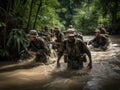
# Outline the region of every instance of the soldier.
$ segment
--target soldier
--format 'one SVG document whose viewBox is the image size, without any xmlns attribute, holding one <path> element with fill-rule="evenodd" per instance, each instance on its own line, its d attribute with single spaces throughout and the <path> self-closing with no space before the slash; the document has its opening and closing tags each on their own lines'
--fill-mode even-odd
<svg viewBox="0 0 120 90">
<path fill-rule="evenodd" d="M 49 31 L 49 27 L 46 25 L 46 27 L 45 25 L 43 29 L 40 33 L 39 31 L 39 36 L 47 36 L 51 34 Z"/>
<path fill-rule="evenodd" d="M 69 28 L 65 31 L 64 32 L 64 33 L 66 37 L 70 34 L 75 34 L 75 37 L 80 39 L 83 40 L 83 36 L 81 32 L 78 32 L 75 28 L 74 29 L 72 25 L 69 25 Z"/>
<path fill-rule="evenodd" d="M 74 32 L 76 31 L 75 27 L 74 29 L 72 25 L 69 25 L 69 29 L 68 27 L 67 31 Z"/>
<path fill-rule="evenodd" d="M 100 27 L 99 25 L 98 29 L 99 29 L 101 34 L 104 34 L 104 36 L 109 37 L 109 34 L 106 29 L 102 26 Z"/>
<path fill-rule="evenodd" d="M 65 31 L 63 32 L 65 36 L 66 39 L 69 35 L 70 34 L 74 34 L 76 38 L 80 38 L 79 39 L 83 40 L 83 37 L 81 32 L 76 32 L 78 31 L 74 28 L 73 27 L 72 25 L 69 25 L 69 28 Z M 67 62 L 67 55 L 65 51 L 64 56 L 64 62 Z"/>
<path fill-rule="evenodd" d="M 55 27 L 54 30 L 55 35 L 56 39 L 55 41 L 58 42 L 62 42 L 62 41 L 64 38 L 64 34 L 60 31 L 58 27 Z"/>
<path fill-rule="evenodd" d="M 47 33 L 49 29 L 48 26 L 44 26 L 44 28 L 42 32 Z"/>
<path fill-rule="evenodd" d="M 38 34 L 36 30 L 30 30 L 29 35 L 28 33 L 28 37 L 30 41 L 29 49 L 28 53 L 31 54 L 36 55 L 35 61 L 44 62 L 42 63 L 47 63 L 49 54 L 50 53 L 49 49 L 46 44 L 46 43 L 43 38 L 39 37 L 38 38 Z"/>
<path fill-rule="evenodd" d="M 76 33 L 76 29 L 72 27 L 74 26 L 70 25 L 69 24 L 69 28 L 65 31 L 63 32 L 66 37 L 70 34 L 75 34 Z"/>
<path fill-rule="evenodd" d="M 84 54 L 87 54 L 89 58 L 89 62 L 88 67 L 91 68 L 92 68 L 92 61 L 91 54 L 89 50 L 83 41 L 79 39 L 74 37 L 74 34 L 69 34 L 68 39 L 64 40 L 62 44 L 61 49 L 58 55 L 57 63 L 57 67 L 61 66 L 60 65 L 59 61 L 60 61 L 61 58 L 65 51 L 67 54 L 67 59 L 68 57 L 67 62 L 68 68 L 77 69 L 79 69 L 83 67 L 83 60 Z"/>
<path fill-rule="evenodd" d="M 109 39 L 103 34 L 102 35 L 99 29 L 98 29 L 96 30 L 95 31 L 95 38 L 94 38 L 90 41 L 89 42 L 89 46 L 91 43 L 92 46 L 96 48 L 100 48 L 102 50 L 107 50 L 110 42 L 109 43 Z"/>
<path fill-rule="evenodd" d="M 98 29 L 99 29 L 101 34 L 103 34 L 107 37 L 109 37 L 109 32 L 107 32 L 107 30 L 104 24 L 99 24 L 97 28 Z"/>
<path fill-rule="evenodd" d="M 54 29 L 54 33 L 53 31 L 55 38 L 53 44 L 53 48 L 56 49 L 58 49 L 62 41 L 64 36 L 62 32 L 60 31 L 58 27 L 55 27 Z"/>
</svg>

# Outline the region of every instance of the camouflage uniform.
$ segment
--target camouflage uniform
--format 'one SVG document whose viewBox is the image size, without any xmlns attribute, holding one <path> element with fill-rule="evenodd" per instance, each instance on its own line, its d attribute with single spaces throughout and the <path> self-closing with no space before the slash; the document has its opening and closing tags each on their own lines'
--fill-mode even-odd
<svg viewBox="0 0 120 90">
<path fill-rule="evenodd" d="M 29 50 L 34 51 L 32 52 L 36 52 L 36 56 L 35 60 L 41 62 L 46 63 L 48 59 L 48 55 L 50 54 L 50 51 L 46 43 L 43 38 L 39 37 L 34 37 L 37 38 L 33 41 L 30 41 Z M 33 35 L 33 31 L 32 34 L 30 35 Z"/>
<path fill-rule="evenodd" d="M 55 27 L 54 33 L 55 33 L 56 40 L 54 41 L 58 42 L 62 42 L 64 37 L 64 34 L 60 31 L 58 27 Z"/>
<path fill-rule="evenodd" d="M 39 36 L 48 36 L 52 34 L 50 33 L 49 30 L 48 26 L 44 26 L 43 30 L 37 34 L 39 34 Z"/>
<path fill-rule="evenodd" d="M 91 43 L 93 47 L 98 48 L 105 50 L 106 50 L 109 45 L 110 41 L 108 37 L 107 37 L 103 34 L 98 35 L 100 36 L 94 36 L 96 37 L 92 39 L 89 43 L 90 45 Z M 98 30 L 98 32 L 99 32 L 99 31 Z"/>
<path fill-rule="evenodd" d="M 53 47 L 57 49 L 57 52 L 59 48 L 61 44 L 61 43 L 64 39 L 64 34 L 60 31 L 58 27 L 55 27 L 54 34 L 55 34 L 55 38 L 56 38 L 54 43 L 53 46 Z"/>
<path fill-rule="evenodd" d="M 100 30 L 101 35 L 102 34 L 107 38 L 109 38 L 109 34 L 106 29 L 102 26 L 100 26 L 96 29 Z"/>
<path fill-rule="evenodd" d="M 77 69 L 84 67 L 83 66 L 83 56 L 85 53 L 89 56 L 90 60 L 90 63 L 92 63 L 91 59 L 91 55 L 89 50 L 82 40 L 81 40 L 77 38 L 76 37 L 74 42 L 69 42 L 69 40 L 68 39 L 64 40 L 62 46 L 61 45 L 61 50 L 58 55 L 59 55 L 58 60 L 58 64 L 60 59 L 60 58 L 64 53 L 65 51 L 67 54 L 67 60 L 68 68 Z"/>
<path fill-rule="evenodd" d="M 70 34 L 74 34 L 76 38 L 78 38 L 82 40 L 83 40 L 83 38 L 82 33 L 76 31 L 72 26 L 71 24 L 68 29 L 66 30 L 68 31 L 64 31 L 65 38 L 67 38 Z M 65 51 L 64 58 L 64 62 L 67 62 L 67 53 Z"/>
</svg>

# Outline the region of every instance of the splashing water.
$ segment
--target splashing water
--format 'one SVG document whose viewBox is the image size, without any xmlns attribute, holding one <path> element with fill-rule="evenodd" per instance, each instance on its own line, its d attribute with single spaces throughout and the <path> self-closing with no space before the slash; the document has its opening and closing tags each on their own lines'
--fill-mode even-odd
<svg viewBox="0 0 120 90">
<path fill-rule="evenodd" d="M 61 68 L 56 68 L 56 63 L 54 63 L 47 65 L 33 65 L 33 64 L 32 60 L 25 61 L 20 63 L 7 64 L 3 65 L 0 66 L 0 90 L 120 90 L 120 86 L 119 88 L 120 82 L 120 41 L 119 37 L 111 37 L 112 43 L 110 46 L 109 50 L 105 51 L 97 51 L 91 50 L 92 57 L 93 61 L 93 68 L 90 70 L 85 67 L 81 70 L 68 70 L 67 67 L 66 62 L 65 64 L 62 58 L 61 63 Z M 88 41 L 94 37 L 92 36 L 84 36 L 84 40 Z M 49 59 L 55 60 L 57 58 L 53 58 L 53 57 Z"/>
</svg>

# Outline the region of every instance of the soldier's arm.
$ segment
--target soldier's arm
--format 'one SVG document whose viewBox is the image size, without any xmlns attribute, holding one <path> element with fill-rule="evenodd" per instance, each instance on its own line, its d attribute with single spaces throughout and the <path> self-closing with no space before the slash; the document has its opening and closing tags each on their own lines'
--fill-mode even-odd
<svg viewBox="0 0 120 90">
<path fill-rule="evenodd" d="M 82 47 L 83 45 L 84 52 L 88 55 L 89 59 L 89 61 L 88 68 L 92 68 L 92 60 L 91 53 L 88 47 L 87 48 L 87 44 L 86 46 L 85 43 L 81 41 Z"/>
<path fill-rule="evenodd" d="M 62 42 L 62 45 L 60 47 L 60 51 L 58 53 L 57 66 L 58 67 L 60 67 L 60 60 L 63 55 L 64 51 L 64 42 Z"/>
<path fill-rule="evenodd" d="M 36 55 L 36 52 L 31 50 L 31 48 L 34 48 L 36 51 L 37 49 L 33 44 L 32 42 L 29 42 L 28 47 L 26 49 L 26 53 L 32 56 L 32 55 Z"/>
<path fill-rule="evenodd" d="M 39 44 L 40 44 L 40 46 L 39 49 L 37 53 L 42 53 L 42 52 L 46 54 L 49 55 L 50 51 L 48 46 L 44 40 L 45 39 L 39 38 Z M 43 51 L 41 52 L 41 51 Z"/>
<path fill-rule="evenodd" d="M 60 60 L 63 54 L 62 52 L 58 54 L 57 65 L 57 67 L 60 67 Z"/>
<path fill-rule="evenodd" d="M 44 40 L 43 45 L 44 49 L 46 54 L 50 56 L 50 49 L 46 42 Z"/>
</svg>

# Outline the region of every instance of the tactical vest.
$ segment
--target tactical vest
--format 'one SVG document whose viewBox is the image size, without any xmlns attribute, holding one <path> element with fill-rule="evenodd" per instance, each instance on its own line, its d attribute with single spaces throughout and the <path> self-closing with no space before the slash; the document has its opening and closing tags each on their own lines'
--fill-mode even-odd
<svg viewBox="0 0 120 90">
<path fill-rule="evenodd" d="M 68 55 L 69 56 L 77 57 L 81 56 L 82 53 L 83 55 L 83 48 L 81 44 L 81 41 L 79 39 L 75 38 L 75 42 L 70 44 L 68 40 L 66 41 L 64 47 L 66 51 L 66 52 Z"/>
</svg>

